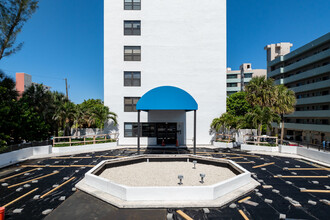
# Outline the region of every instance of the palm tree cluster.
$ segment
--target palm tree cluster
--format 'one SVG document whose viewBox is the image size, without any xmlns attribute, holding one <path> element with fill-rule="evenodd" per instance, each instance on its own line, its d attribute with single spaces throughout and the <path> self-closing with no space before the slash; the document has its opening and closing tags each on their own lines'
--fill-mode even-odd
<svg viewBox="0 0 330 220">
<path fill-rule="evenodd" d="M 281 144 L 283 143 L 284 133 L 284 115 L 294 112 L 296 102 L 295 93 L 283 85 L 274 85 L 273 79 L 267 79 L 263 76 L 259 77 L 254 77 L 245 88 L 245 92 L 241 92 L 233 94 L 227 100 L 227 113 L 222 114 L 219 118 L 214 119 L 211 124 L 211 128 L 218 132 L 221 130 L 236 130 L 242 128 L 257 128 L 258 136 L 262 135 L 263 130 L 271 130 L 271 123 L 281 124 Z M 248 103 L 250 106 L 246 107 Z M 237 112 L 241 112 L 238 115 Z"/>
<path fill-rule="evenodd" d="M 103 129 L 106 122 L 111 121 L 117 125 L 117 115 L 109 110 L 100 99 L 89 99 L 80 104 L 75 104 L 68 99 L 65 95 L 56 91 L 54 92 L 47 91 L 42 85 L 33 85 L 28 88 L 19 100 L 15 87 L 15 81 L 8 77 L 4 73 L 0 72 L 0 119 L 1 123 L 0 130 L 0 147 L 24 142 L 48 140 L 51 136 L 58 136 L 59 132 L 70 137 L 72 127 L 77 128 L 98 128 Z"/>
<path fill-rule="evenodd" d="M 92 99 L 86 100 L 80 104 L 75 104 L 65 98 L 63 94 L 59 93 L 54 94 L 56 99 L 61 101 L 57 105 L 53 117 L 59 128 L 63 129 L 65 136 L 70 136 L 72 127 L 77 129 L 80 128 L 98 128 L 102 130 L 106 122 L 111 121 L 116 125 L 117 123 L 117 115 L 113 112 L 111 112 L 107 106 L 104 106 L 104 102 L 99 99 Z"/>
</svg>

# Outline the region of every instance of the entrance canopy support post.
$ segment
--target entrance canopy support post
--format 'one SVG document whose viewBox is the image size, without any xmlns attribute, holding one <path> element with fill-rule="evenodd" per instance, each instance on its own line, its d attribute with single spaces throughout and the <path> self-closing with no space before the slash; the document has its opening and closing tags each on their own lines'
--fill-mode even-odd
<svg viewBox="0 0 330 220">
<path fill-rule="evenodd" d="M 140 125 L 140 110 L 138 110 L 138 132 L 137 145 L 138 155 L 140 155 L 140 132 L 141 134 Z"/>
<path fill-rule="evenodd" d="M 193 142 L 194 146 L 192 147 L 194 147 L 193 152 L 194 150 L 194 155 L 196 155 L 196 110 L 194 110 L 194 141 L 193 139 L 194 144 Z"/>
</svg>

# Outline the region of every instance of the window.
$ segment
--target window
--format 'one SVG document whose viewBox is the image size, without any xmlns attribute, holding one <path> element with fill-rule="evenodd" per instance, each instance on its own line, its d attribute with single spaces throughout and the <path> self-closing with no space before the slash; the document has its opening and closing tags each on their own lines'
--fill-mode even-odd
<svg viewBox="0 0 330 220">
<path fill-rule="evenodd" d="M 141 21 L 124 21 L 124 35 L 141 35 Z"/>
<path fill-rule="evenodd" d="M 124 74 L 124 86 L 141 86 L 141 72 L 136 71 L 136 72 L 125 71 Z"/>
<path fill-rule="evenodd" d="M 252 78 L 252 73 L 245 73 L 244 76 L 244 78 Z"/>
<path fill-rule="evenodd" d="M 137 137 L 137 123 L 124 123 L 124 137 Z"/>
<path fill-rule="evenodd" d="M 227 74 L 227 79 L 236 79 L 237 78 L 237 74 Z"/>
<path fill-rule="evenodd" d="M 237 83 L 227 83 L 227 87 L 237 87 Z"/>
<path fill-rule="evenodd" d="M 124 46 L 124 61 L 141 61 L 141 47 L 139 46 Z"/>
<path fill-rule="evenodd" d="M 156 123 L 140 123 L 141 133 L 141 137 L 156 137 Z M 138 123 L 135 123 L 127 122 L 125 123 L 124 124 L 124 137 L 137 137 L 138 131 Z"/>
<path fill-rule="evenodd" d="M 141 10 L 141 0 L 124 0 L 124 10 Z"/>
<path fill-rule="evenodd" d="M 136 105 L 138 101 L 141 98 L 139 97 L 124 97 L 124 112 L 134 112 L 138 111 L 136 109 Z"/>
</svg>

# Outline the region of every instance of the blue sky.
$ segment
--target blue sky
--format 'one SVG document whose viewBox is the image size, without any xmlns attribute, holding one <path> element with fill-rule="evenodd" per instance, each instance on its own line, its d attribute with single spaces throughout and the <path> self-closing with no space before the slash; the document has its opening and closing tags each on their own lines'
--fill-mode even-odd
<svg viewBox="0 0 330 220">
<path fill-rule="evenodd" d="M 0 68 L 11 77 L 15 78 L 15 72 L 25 72 L 32 75 L 32 81 L 51 86 L 53 90 L 65 92 L 65 85 L 64 78 L 68 78 L 70 100 L 80 104 L 84 99 L 95 98 L 103 99 L 103 0 L 40 0 L 39 9 L 24 27 L 17 40 L 26 42 L 23 49 L 18 53 L 0 61 Z M 244 62 L 252 62 L 252 68 L 266 68 L 266 54 L 263 48 L 269 43 L 288 42 L 293 43 L 293 50 L 325 34 L 330 31 L 330 0 L 227 0 L 227 66 L 236 69 Z"/>
</svg>

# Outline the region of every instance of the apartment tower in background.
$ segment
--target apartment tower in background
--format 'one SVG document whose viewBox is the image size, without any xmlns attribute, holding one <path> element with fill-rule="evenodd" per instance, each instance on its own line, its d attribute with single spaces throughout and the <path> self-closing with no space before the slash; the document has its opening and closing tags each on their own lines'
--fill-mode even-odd
<svg viewBox="0 0 330 220">
<path fill-rule="evenodd" d="M 244 91 L 244 87 L 249 83 L 252 78 L 252 77 L 263 76 L 267 77 L 267 71 L 264 69 L 252 69 L 252 67 L 251 63 L 244 63 L 240 66 L 240 70 L 231 70 L 231 68 L 227 68 L 227 96 L 231 96 L 230 95 L 240 91 Z"/>
<path fill-rule="evenodd" d="M 285 138 L 311 144 L 320 144 L 323 140 L 330 141 L 330 33 L 327 34 L 291 52 L 289 51 L 292 44 L 288 43 L 272 44 L 265 47 L 267 51 L 268 77 L 273 78 L 276 84 L 283 84 L 295 92 L 297 100 L 295 112 L 289 115 L 285 115 Z"/>
</svg>

